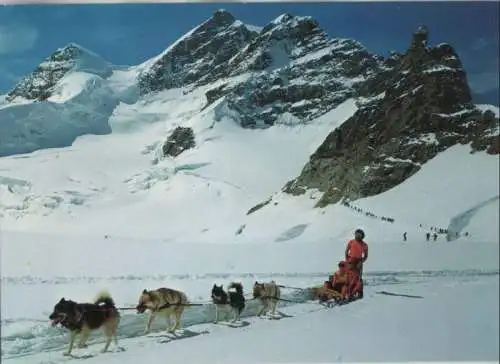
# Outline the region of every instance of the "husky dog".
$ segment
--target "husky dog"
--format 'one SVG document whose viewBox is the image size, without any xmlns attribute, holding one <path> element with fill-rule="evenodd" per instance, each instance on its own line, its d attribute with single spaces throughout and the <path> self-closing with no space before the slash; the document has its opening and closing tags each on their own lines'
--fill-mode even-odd
<svg viewBox="0 0 500 364">
<path fill-rule="evenodd" d="M 325 281 L 323 285 L 321 286 L 316 286 L 311 288 L 311 294 L 313 299 L 318 299 L 320 303 L 332 300 L 340 300 L 341 298 L 341 293 L 333 289 L 333 288 L 330 281 Z"/>
<path fill-rule="evenodd" d="M 145 334 L 149 332 L 153 321 L 158 314 L 166 317 L 167 323 L 167 331 L 170 333 L 181 329 L 181 318 L 185 308 L 189 303 L 188 299 L 185 293 L 172 289 L 162 287 L 154 290 L 143 290 L 139 298 L 139 302 L 136 308 L 138 313 L 142 313 L 149 309 L 149 315 L 145 330 Z M 175 316 L 175 324 L 173 327 L 171 321 L 171 316 Z"/>
<path fill-rule="evenodd" d="M 243 292 L 243 287 L 241 283 L 231 282 L 228 286 L 228 292 L 226 293 L 223 288 L 224 285 L 218 286 L 214 283 L 211 294 L 212 300 L 216 308 L 216 312 L 215 323 L 219 322 L 219 316 L 220 306 L 225 305 L 229 305 L 233 312 L 233 320 L 230 322 L 235 323 L 240 319 L 241 312 L 245 309 L 245 298 Z"/>
<path fill-rule="evenodd" d="M 260 283 L 256 281 L 253 288 L 253 295 L 254 299 L 259 298 L 262 305 L 261 309 L 258 311 L 257 316 L 260 316 L 268 312 L 269 306 L 271 306 L 271 314 L 275 316 L 277 303 L 280 299 L 281 292 L 279 286 L 273 281 L 266 283 Z"/>
<path fill-rule="evenodd" d="M 117 334 L 116 332 L 120 319 L 120 315 L 110 294 L 105 291 L 101 291 L 96 297 L 93 303 L 78 303 L 74 301 L 63 298 L 55 305 L 52 313 L 49 317 L 53 326 L 60 325 L 70 331 L 69 344 L 69 349 L 63 354 L 67 356 L 71 355 L 76 335 L 80 333 L 80 340 L 78 344 L 78 348 L 88 347 L 86 343 L 93 330 L 103 328 L 107 339 L 105 346 L 101 352 L 106 352 L 113 338 L 116 346 L 118 346 Z"/>
</svg>

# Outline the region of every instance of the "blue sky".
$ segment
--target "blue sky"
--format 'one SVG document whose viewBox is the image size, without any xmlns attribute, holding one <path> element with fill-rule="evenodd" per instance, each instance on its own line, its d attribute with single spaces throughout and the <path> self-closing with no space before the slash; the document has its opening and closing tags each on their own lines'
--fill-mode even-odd
<svg viewBox="0 0 500 364">
<path fill-rule="evenodd" d="M 216 9 L 223 8 L 245 23 L 262 26 L 282 13 L 287 12 L 297 15 L 309 15 L 315 18 L 331 37 L 352 37 L 364 44 L 370 51 L 387 55 L 389 50 L 405 51 L 409 44 L 412 31 L 420 24 L 426 24 L 430 32 L 430 43 L 435 44 L 446 42 L 452 44 L 458 52 L 466 68 L 471 86 L 476 93 L 498 92 L 499 39 L 498 30 L 499 2 L 448 2 L 380 3 L 259 3 L 241 4 L 223 3 L 152 4 L 66 5 L 19 5 L 0 7 L 0 94 L 12 88 L 19 77 L 33 70 L 40 62 L 57 48 L 71 42 L 76 42 L 92 50 L 111 62 L 117 64 L 137 64 L 157 54 L 183 34 L 209 17 Z"/>
</svg>

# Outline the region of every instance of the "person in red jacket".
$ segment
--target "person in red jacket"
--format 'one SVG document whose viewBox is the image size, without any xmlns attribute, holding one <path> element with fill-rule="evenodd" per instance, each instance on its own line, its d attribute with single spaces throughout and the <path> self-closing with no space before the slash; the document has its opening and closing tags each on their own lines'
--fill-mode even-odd
<svg viewBox="0 0 500 364">
<path fill-rule="evenodd" d="M 363 266 L 364 262 L 368 259 L 368 245 L 364 240 L 365 234 L 363 230 L 357 229 L 355 232 L 355 237 L 347 243 L 345 254 L 345 259 L 350 265 L 351 270 L 357 274 L 362 285 L 363 283 L 362 278 Z M 361 294 L 362 296 L 362 289 Z"/>
</svg>

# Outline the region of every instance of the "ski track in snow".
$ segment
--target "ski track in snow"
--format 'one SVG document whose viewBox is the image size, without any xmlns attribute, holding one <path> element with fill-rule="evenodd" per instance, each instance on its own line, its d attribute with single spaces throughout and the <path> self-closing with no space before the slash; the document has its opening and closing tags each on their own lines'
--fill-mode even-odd
<svg viewBox="0 0 500 364">
<path fill-rule="evenodd" d="M 25 357 L 43 352 L 62 351 L 67 347 L 67 331 L 61 328 L 52 328 L 47 320 L 23 318 L 1 320 L 2 327 L 9 325 L 21 325 L 26 328 L 22 331 L 16 330 L 15 334 L 2 336 L 2 360 Z M 328 271 L 319 273 L 285 273 L 261 274 L 245 273 L 241 274 L 227 273 L 215 273 L 202 275 L 128 276 L 104 277 L 56 277 L 52 279 L 45 279 L 34 277 L 2 277 L 2 285 L 22 285 L 84 283 L 92 284 L 102 280 L 107 281 L 121 281 L 142 280 L 163 282 L 177 280 L 228 279 L 234 280 L 251 278 L 256 280 L 273 279 L 280 285 L 280 278 L 302 279 L 306 278 L 321 284 L 328 275 Z M 366 272 L 364 276 L 366 287 L 364 300 L 369 300 L 376 296 L 376 292 L 386 287 L 390 292 L 393 285 L 406 286 L 442 279 L 453 285 L 466 281 L 476 281 L 481 279 L 499 277 L 500 270 L 442 270 L 435 271 Z M 203 303 L 203 306 L 193 306 L 186 309 L 183 319 L 183 325 L 184 333 L 177 337 L 161 333 L 165 328 L 165 322 L 160 318 L 153 323 L 152 332 L 147 335 L 143 333 L 146 317 L 135 313 L 135 311 L 121 311 L 122 317 L 119 329 L 119 339 L 121 347 L 126 346 L 122 339 L 143 338 L 149 340 L 157 339 L 164 343 L 177 339 L 181 339 L 208 333 L 204 331 L 198 332 L 190 330 L 190 326 L 212 323 L 214 315 L 213 307 L 207 300 L 199 302 L 193 299 L 191 303 Z M 278 307 L 282 307 L 312 303 L 310 293 L 306 286 L 304 290 L 296 290 L 286 285 L 282 290 L 282 298 L 293 302 L 281 301 Z M 246 318 L 254 316 L 259 304 L 256 300 L 251 299 L 251 294 L 247 288 L 247 305 L 241 317 Z M 89 346 L 104 342 L 103 335 L 94 334 L 89 341 Z M 323 310 L 323 306 L 313 303 L 311 311 Z M 250 325 L 247 321 L 243 321 L 244 326 Z"/>
</svg>

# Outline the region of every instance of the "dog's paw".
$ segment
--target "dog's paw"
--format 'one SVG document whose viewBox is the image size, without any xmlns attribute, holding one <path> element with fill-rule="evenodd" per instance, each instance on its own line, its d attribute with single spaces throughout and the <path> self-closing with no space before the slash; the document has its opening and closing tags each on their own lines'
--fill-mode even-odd
<svg viewBox="0 0 500 364">
<path fill-rule="evenodd" d="M 71 352 L 63 352 L 63 356 L 70 356 L 71 354 Z"/>
<path fill-rule="evenodd" d="M 78 343 L 77 348 L 86 348 L 89 346 L 86 344 L 79 344 Z"/>
<path fill-rule="evenodd" d="M 106 353 L 107 351 L 107 349 L 104 349 L 104 348 L 100 350 L 100 353 Z"/>
</svg>

